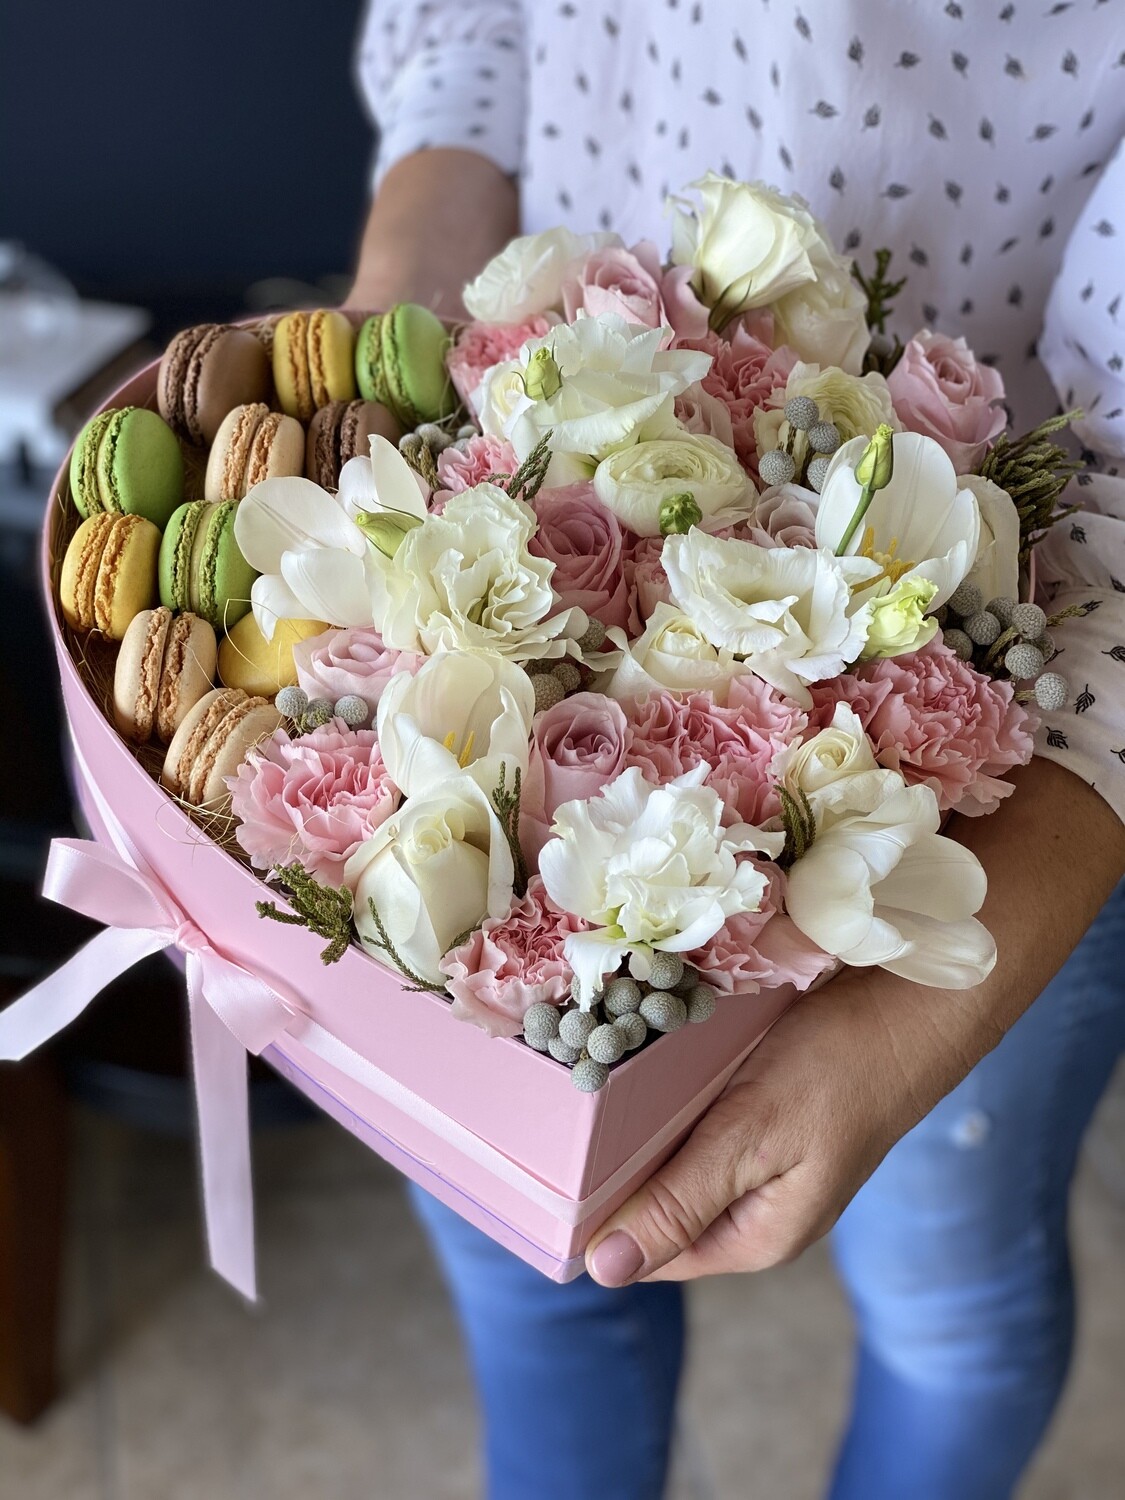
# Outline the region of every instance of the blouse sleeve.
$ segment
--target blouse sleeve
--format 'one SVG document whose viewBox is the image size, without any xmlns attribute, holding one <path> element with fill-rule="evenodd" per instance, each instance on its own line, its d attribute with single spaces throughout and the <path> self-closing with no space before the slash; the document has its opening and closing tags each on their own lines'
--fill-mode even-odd
<svg viewBox="0 0 1125 1500">
<path fill-rule="evenodd" d="M 392 164 L 412 152 L 436 146 L 465 148 L 485 155 L 509 175 L 517 173 L 522 161 L 526 82 L 523 7 L 519 0 L 420 0 L 410 4 L 396 0 L 370 0 L 362 27 L 357 63 L 360 87 L 379 135 L 375 175 L 376 186 Z"/>
<path fill-rule="evenodd" d="M 1083 508 L 1055 525 L 1035 553 L 1039 599 L 1050 615 L 1074 608 L 1081 611 L 1051 629 L 1057 652 L 1050 665 L 1068 678 L 1072 696 L 1064 711 L 1044 714 L 1036 751 L 1084 777 L 1125 819 L 1125 479 L 1119 474 L 1125 454 L 1125 227 L 1125 143 L 1109 161 L 1071 235 L 1047 308 L 1039 351 L 1064 408 L 1080 407 L 1085 415 L 1074 425 L 1091 466 L 1063 498 Z"/>
</svg>

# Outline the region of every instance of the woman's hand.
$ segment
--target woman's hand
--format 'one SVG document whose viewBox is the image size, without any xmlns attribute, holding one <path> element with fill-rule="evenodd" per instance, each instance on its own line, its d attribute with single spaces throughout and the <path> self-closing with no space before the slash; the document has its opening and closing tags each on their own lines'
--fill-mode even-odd
<svg viewBox="0 0 1125 1500">
<path fill-rule="evenodd" d="M 1017 776 L 1016 794 L 989 818 L 954 821 L 948 831 L 976 852 L 989 876 L 989 892 L 981 916 L 997 940 L 999 962 L 984 984 L 960 993 L 921 988 L 880 970 L 849 970 L 815 993 L 803 997 L 779 1020 L 676 1155 L 603 1225 L 587 1252 L 587 1269 L 602 1284 L 617 1285 L 640 1279 L 686 1279 L 719 1272 L 759 1270 L 792 1258 L 827 1231 L 891 1146 L 969 1072 L 1051 980 L 1110 893 L 1125 866 L 1125 832 L 1107 804 L 1077 776 L 1039 759 Z"/>
</svg>

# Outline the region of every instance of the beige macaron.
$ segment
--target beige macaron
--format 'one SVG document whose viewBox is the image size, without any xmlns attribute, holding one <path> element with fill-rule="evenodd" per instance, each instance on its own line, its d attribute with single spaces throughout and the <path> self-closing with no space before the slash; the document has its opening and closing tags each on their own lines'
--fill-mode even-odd
<svg viewBox="0 0 1125 1500">
<path fill-rule="evenodd" d="M 216 632 L 207 621 L 189 612 L 175 616 L 163 606 L 135 615 L 122 641 L 115 669 L 113 703 L 115 723 L 122 736 L 138 744 L 146 743 L 154 733 L 164 744 L 170 741 L 187 713 L 213 685 L 217 659 Z"/>
<path fill-rule="evenodd" d="M 235 689 L 219 688 L 203 696 L 186 715 L 171 741 L 161 776 L 162 785 L 174 795 L 191 804 L 217 812 L 226 811 L 231 797 L 224 780 L 235 773 L 250 750 L 282 725 L 281 715 L 266 699 Z"/>
<path fill-rule="evenodd" d="M 306 435 L 301 423 L 289 416 L 271 411 L 261 402 L 235 407 L 222 422 L 209 455 L 204 484 L 204 497 L 211 502 L 242 498 L 253 486 L 267 478 L 301 476 L 304 472 Z"/>
</svg>

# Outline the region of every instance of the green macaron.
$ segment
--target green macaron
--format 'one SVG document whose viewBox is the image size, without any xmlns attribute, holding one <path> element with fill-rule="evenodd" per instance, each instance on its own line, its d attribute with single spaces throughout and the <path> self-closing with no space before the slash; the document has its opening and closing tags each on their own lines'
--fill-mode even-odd
<svg viewBox="0 0 1125 1500">
<path fill-rule="evenodd" d="M 218 630 L 228 629 L 249 611 L 251 588 L 258 573 L 247 563 L 235 540 L 234 523 L 238 502 L 230 500 L 214 503 L 196 499 L 181 506 L 170 518 L 163 536 L 158 568 L 161 603 L 176 611 L 188 610 L 205 618 Z"/>
<path fill-rule="evenodd" d="M 80 432 L 71 455 L 70 484 L 76 508 L 83 517 L 103 512 L 115 514 L 138 514 L 162 528 L 183 497 L 184 476 L 181 449 L 174 433 L 156 413 L 143 408 L 127 407 L 99 413 Z"/>
<path fill-rule="evenodd" d="M 441 322 L 429 309 L 414 303 L 401 303 L 368 319 L 361 328 L 356 347 L 356 378 L 362 397 L 378 401 L 389 407 L 406 429 L 413 429 L 421 423 L 440 421 L 454 413 L 460 403 L 444 362 L 451 339 Z"/>
</svg>

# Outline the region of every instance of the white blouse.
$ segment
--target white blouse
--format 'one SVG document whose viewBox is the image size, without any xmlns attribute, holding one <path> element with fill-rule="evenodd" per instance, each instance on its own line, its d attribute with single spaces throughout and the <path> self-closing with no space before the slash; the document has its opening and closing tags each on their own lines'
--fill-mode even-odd
<svg viewBox="0 0 1125 1500">
<path fill-rule="evenodd" d="M 380 134 L 376 181 L 395 160 L 429 146 L 455 146 L 479 151 L 518 179 L 524 227 L 614 228 L 626 238 L 668 243 L 664 198 L 711 169 L 802 194 L 842 249 L 867 265 L 884 244 L 896 252 L 892 271 L 910 277 L 893 318 L 900 333 L 927 326 L 967 338 L 976 353 L 1001 370 L 1017 430 L 1064 405 L 1084 408 L 1080 437 L 1103 466 L 1073 496 L 1090 512 L 1059 524 L 1037 554 L 1040 582 L 1063 603 L 1091 602 L 1093 611 L 1052 631 L 1074 695 L 1068 709 L 1047 716 L 1036 747 L 1094 785 L 1125 818 L 1125 481 L 1115 477 L 1125 451 L 1125 172 L 1125 5 L 1122 0 L 882 0 L 413 0 L 370 0 L 359 51 L 359 79 Z"/>
</svg>

